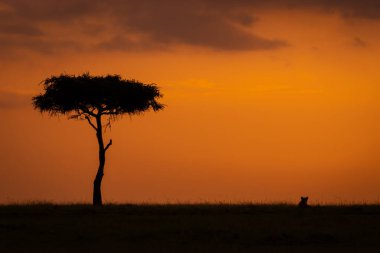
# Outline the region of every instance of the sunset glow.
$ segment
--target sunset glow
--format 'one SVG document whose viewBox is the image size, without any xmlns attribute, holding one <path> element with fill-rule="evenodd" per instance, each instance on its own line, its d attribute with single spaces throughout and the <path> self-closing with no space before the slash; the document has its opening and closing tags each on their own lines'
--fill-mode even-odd
<svg viewBox="0 0 380 253">
<path fill-rule="evenodd" d="M 0 203 L 32 201 L 89 202 L 91 194 L 92 180 L 96 172 L 97 145 L 93 132 L 85 122 L 43 115 L 32 109 L 31 98 L 42 91 L 41 81 L 50 76 L 62 73 L 79 74 L 86 72 L 96 75 L 114 74 L 148 83 L 157 83 L 164 95 L 161 100 L 167 107 L 161 112 L 121 118 L 105 134 L 115 142 L 108 154 L 103 185 L 104 202 L 296 202 L 301 195 L 309 196 L 312 203 L 380 202 L 380 73 L 379 69 L 380 43 L 380 4 L 375 1 L 304 1 L 298 0 L 244 1 L 227 1 L 197 0 L 191 3 L 171 0 L 155 1 L 119 0 L 95 1 L 0 0 L 0 140 Z"/>
</svg>

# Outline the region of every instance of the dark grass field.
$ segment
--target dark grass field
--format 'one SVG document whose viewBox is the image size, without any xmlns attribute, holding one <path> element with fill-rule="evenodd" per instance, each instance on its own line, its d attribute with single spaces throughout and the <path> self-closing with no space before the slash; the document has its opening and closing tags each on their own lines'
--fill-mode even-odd
<svg viewBox="0 0 380 253">
<path fill-rule="evenodd" d="M 222 204 L 218 205 L 205 204 L 195 205 L 109 205 L 95 208 L 88 205 L 65 205 L 38 204 L 34 205 L 0 205 L 0 252 L 167 252 L 380 252 L 380 205 L 324 206 L 319 206 L 302 209 L 292 205 L 253 205 L 249 204 L 235 205 Z"/>
</svg>

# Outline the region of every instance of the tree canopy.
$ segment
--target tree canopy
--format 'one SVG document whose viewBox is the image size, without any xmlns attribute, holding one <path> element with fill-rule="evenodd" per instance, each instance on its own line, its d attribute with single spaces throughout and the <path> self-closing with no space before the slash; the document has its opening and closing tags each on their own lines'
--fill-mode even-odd
<svg viewBox="0 0 380 253">
<path fill-rule="evenodd" d="M 152 109 L 155 111 L 162 109 L 164 105 L 155 100 L 163 96 L 155 84 L 144 84 L 135 80 L 127 80 L 118 75 L 92 76 L 87 73 L 78 76 L 63 74 L 59 76 L 53 76 L 44 80 L 44 93 L 33 97 L 33 104 L 35 108 L 42 112 L 47 112 L 52 115 L 61 114 L 68 114 L 74 117 L 104 115 L 108 115 L 114 117 L 124 114 L 138 114 L 147 110 Z"/>
<path fill-rule="evenodd" d="M 41 112 L 46 112 L 52 115 L 58 115 L 62 114 L 71 116 L 69 118 L 86 119 L 93 129 L 95 129 L 99 148 L 99 167 L 94 181 L 93 196 L 93 205 L 102 205 L 101 184 L 104 172 L 106 152 L 112 144 L 112 140 L 106 145 L 104 145 L 102 116 L 107 116 L 108 123 L 105 127 L 110 126 L 110 120 L 115 119 L 120 115 L 127 114 L 131 115 L 141 113 L 150 109 L 157 110 L 163 109 L 164 105 L 155 100 L 163 96 L 155 84 L 144 84 L 135 80 L 127 80 L 122 78 L 118 75 L 96 76 L 91 76 L 87 73 L 78 76 L 61 74 L 60 76 L 53 76 L 46 79 L 43 83 L 45 92 L 32 98 L 34 107 Z"/>
</svg>

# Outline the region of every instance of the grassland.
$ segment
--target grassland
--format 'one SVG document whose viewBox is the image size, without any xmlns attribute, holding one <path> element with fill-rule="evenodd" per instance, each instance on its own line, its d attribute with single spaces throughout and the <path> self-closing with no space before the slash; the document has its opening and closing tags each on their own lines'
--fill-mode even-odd
<svg viewBox="0 0 380 253">
<path fill-rule="evenodd" d="M 380 205 L 327 206 L 320 206 L 303 209 L 290 205 L 229 205 L 225 204 L 217 205 L 108 205 L 96 208 L 88 205 L 68 205 L 37 204 L 33 205 L 0 205 L 0 252 L 151 252 L 347 252 L 380 252 Z"/>
</svg>

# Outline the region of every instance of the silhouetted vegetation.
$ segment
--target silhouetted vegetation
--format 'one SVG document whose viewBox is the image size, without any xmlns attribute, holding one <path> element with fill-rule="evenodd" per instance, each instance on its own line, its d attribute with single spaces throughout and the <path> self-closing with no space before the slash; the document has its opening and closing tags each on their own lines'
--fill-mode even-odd
<svg viewBox="0 0 380 253">
<path fill-rule="evenodd" d="M 281 252 L 377 252 L 380 246 L 380 206 L 373 205 L 333 206 L 319 206 L 302 209 L 295 205 L 261 205 L 243 204 L 239 205 L 211 204 L 189 205 L 108 205 L 98 208 L 87 205 L 62 205 L 45 204 L 39 205 L 0 206 L 0 252 L 151 252 Z"/>
<path fill-rule="evenodd" d="M 118 75 L 96 76 L 92 76 L 88 74 L 84 74 L 79 76 L 69 75 L 65 75 L 55 76 L 48 78 L 44 81 L 44 93 L 37 96 L 33 97 L 33 103 L 35 108 L 42 112 L 46 112 L 52 115 L 67 115 L 72 119 L 86 120 L 89 124 L 96 132 L 99 148 L 99 167 L 94 181 L 93 200 L 93 205 L 102 205 L 101 184 L 104 173 L 105 159 L 106 152 L 113 143 L 110 139 L 107 145 L 104 144 L 103 135 L 104 128 L 110 126 L 112 121 L 125 114 L 133 115 L 141 113 L 150 109 L 157 111 L 163 109 L 163 105 L 156 100 L 162 96 L 158 88 L 155 84 L 144 84 L 135 80 L 127 80 L 123 79 Z M 102 118 L 106 118 L 106 124 L 103 123 Z"/>
</svg>

